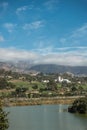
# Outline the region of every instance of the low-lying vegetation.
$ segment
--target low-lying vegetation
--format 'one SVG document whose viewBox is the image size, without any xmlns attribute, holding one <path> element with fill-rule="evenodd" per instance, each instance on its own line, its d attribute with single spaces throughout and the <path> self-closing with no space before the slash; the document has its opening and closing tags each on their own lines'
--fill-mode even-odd
<svg viewBox="0 0 87 130">
<path fill-rule="evenodd" d="M 87 114 L 87 97 L 83 98 L 76 99 L 73 103 L 72 106 L 71 105 L 68 109 L 69 112 L 74 113 Z"/>
<path fill-rule="evenodd" d="M 3 71 L 5 70 L 1 71 L 0 72 L 0 97 L 3 98 L 22 97 L 32 98 L 49 97 L 66 96 L 83 96 L 87 95 L 87 79 L 86 77 L 82 77 L 74 76 L 71 74 L 65 73 L 61 75 L 62 74 L 48 74 L 38 73 L 38 74 L 33 76 L 30 74 L 23 74 L 15 72 L 7 71 Z M 61 80 L 59 80 L 59 77 L 61 77 Z M 67 82 L 68 81 L 70 82 Z"/>
</svg>

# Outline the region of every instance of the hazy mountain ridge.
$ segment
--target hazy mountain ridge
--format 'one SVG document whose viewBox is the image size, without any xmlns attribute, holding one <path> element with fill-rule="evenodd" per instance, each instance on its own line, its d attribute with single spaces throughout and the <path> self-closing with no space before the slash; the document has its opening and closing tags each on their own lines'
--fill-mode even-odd
<svg viewBox="0 0 87 130">
<path fill-rule="evenodd" d="M 26 71 L 32 66 L 31 63 L 23 61 L 18 61 L 20 62 L 0 62 L 0 69 L 5 69 L 7 72 L 9 70 L 18 72 L 22 72 Z"/>
<path fill-rule="evenodd" d="M 83 75 L 81 74 L 86 75 L 87 75 L 87 66 L 66 66 L 62 65 L 48 64 L 41 64 L 35 65 L 27 61 L 21 61 L 17 62 L 0 62 L 0 69 L 4 69 L 8 71 L 9 70 L 19 72 L 35 72 L 33 71 L 37 72 L 35 71 L 46 73 L 61 73 L 70 72 L 77 75 L 78 74 L 79 75 Z"/>
<path fill-rule="evenodd" d="M 71 72 L 71 73 L 81 75 L 79 74 L 83 75 L 81 74 L 86 75 L 87 75 L 87 66 L 65 66 L 61 65 L 49 64 L 42 64 L 44 65 L 40 64 L 42 65 L 36 65 L 31 67 L 30 69 L 33 70 L 39 71 L 45 73 L 58 73 Z"/>
</svg>

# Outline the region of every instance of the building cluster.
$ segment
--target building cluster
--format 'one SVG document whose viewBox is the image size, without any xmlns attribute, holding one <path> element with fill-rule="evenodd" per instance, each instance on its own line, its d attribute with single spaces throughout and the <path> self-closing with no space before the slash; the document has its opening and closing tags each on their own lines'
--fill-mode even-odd
<svg viewBox="0 0 87 130">
<path fill-rule="evenodd" d="M 71 81 L 69 79 L 61 77 L 60 75 L 56 80 L 55 78 L 55 82 L 64 83 L 62 82 L 71 83 Z M 41 81 L 44 83 L 48 83 L 50 81 L 47 79 Z"/>
</svg>

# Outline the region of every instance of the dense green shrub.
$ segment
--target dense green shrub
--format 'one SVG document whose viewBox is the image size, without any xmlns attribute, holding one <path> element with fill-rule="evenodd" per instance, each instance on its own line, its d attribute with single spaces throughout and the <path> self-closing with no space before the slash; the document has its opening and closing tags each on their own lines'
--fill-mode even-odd
<svg viewBox="0 0 87 130">
<path fill-rule="evenodd" d="M 87 98 L 85 97 L 86 98 L 81 98 L 77 99 L 73 102 L 72 107 L 71 105 L 68 109 L 69 112 L 75 113 L 79 113 L 82 114 L 80 113 L 85 114 L 87 113 Z"/>
<path fill-rule="evenodd" d="M 1 102 L 0 104 L 0 130 L 6 130 L 9 126 L 9 125 L 7 117 L 8 113 L 7 113 L 2 109 Z"/>
</svg>

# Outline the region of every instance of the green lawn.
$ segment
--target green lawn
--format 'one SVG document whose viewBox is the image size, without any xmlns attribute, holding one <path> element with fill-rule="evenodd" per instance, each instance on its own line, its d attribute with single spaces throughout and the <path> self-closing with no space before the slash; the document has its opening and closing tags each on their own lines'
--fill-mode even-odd
<svg viewBox="0 0 87 130">
<path fill-rule="evenodd" d="M 83 85 L 81 85 L 82 88 L 86 90 L 87 90 L 87 84 Z"/>
<path fill-rule="evenodd" d="M 24 87 L 28 87 L 31 91 L 33 85 L 36 85 L 34 84 L 38 85 L 38 89 L 43 88 L 44 88 L 45 84 L 42 83 L 37 81 L 34 81 L 30 83 L 30 82 L 18 80 L 17 80 L 10 81 L 16 85 L 16 87 L 20 87 L 20 86 Z"/>
</svg>

